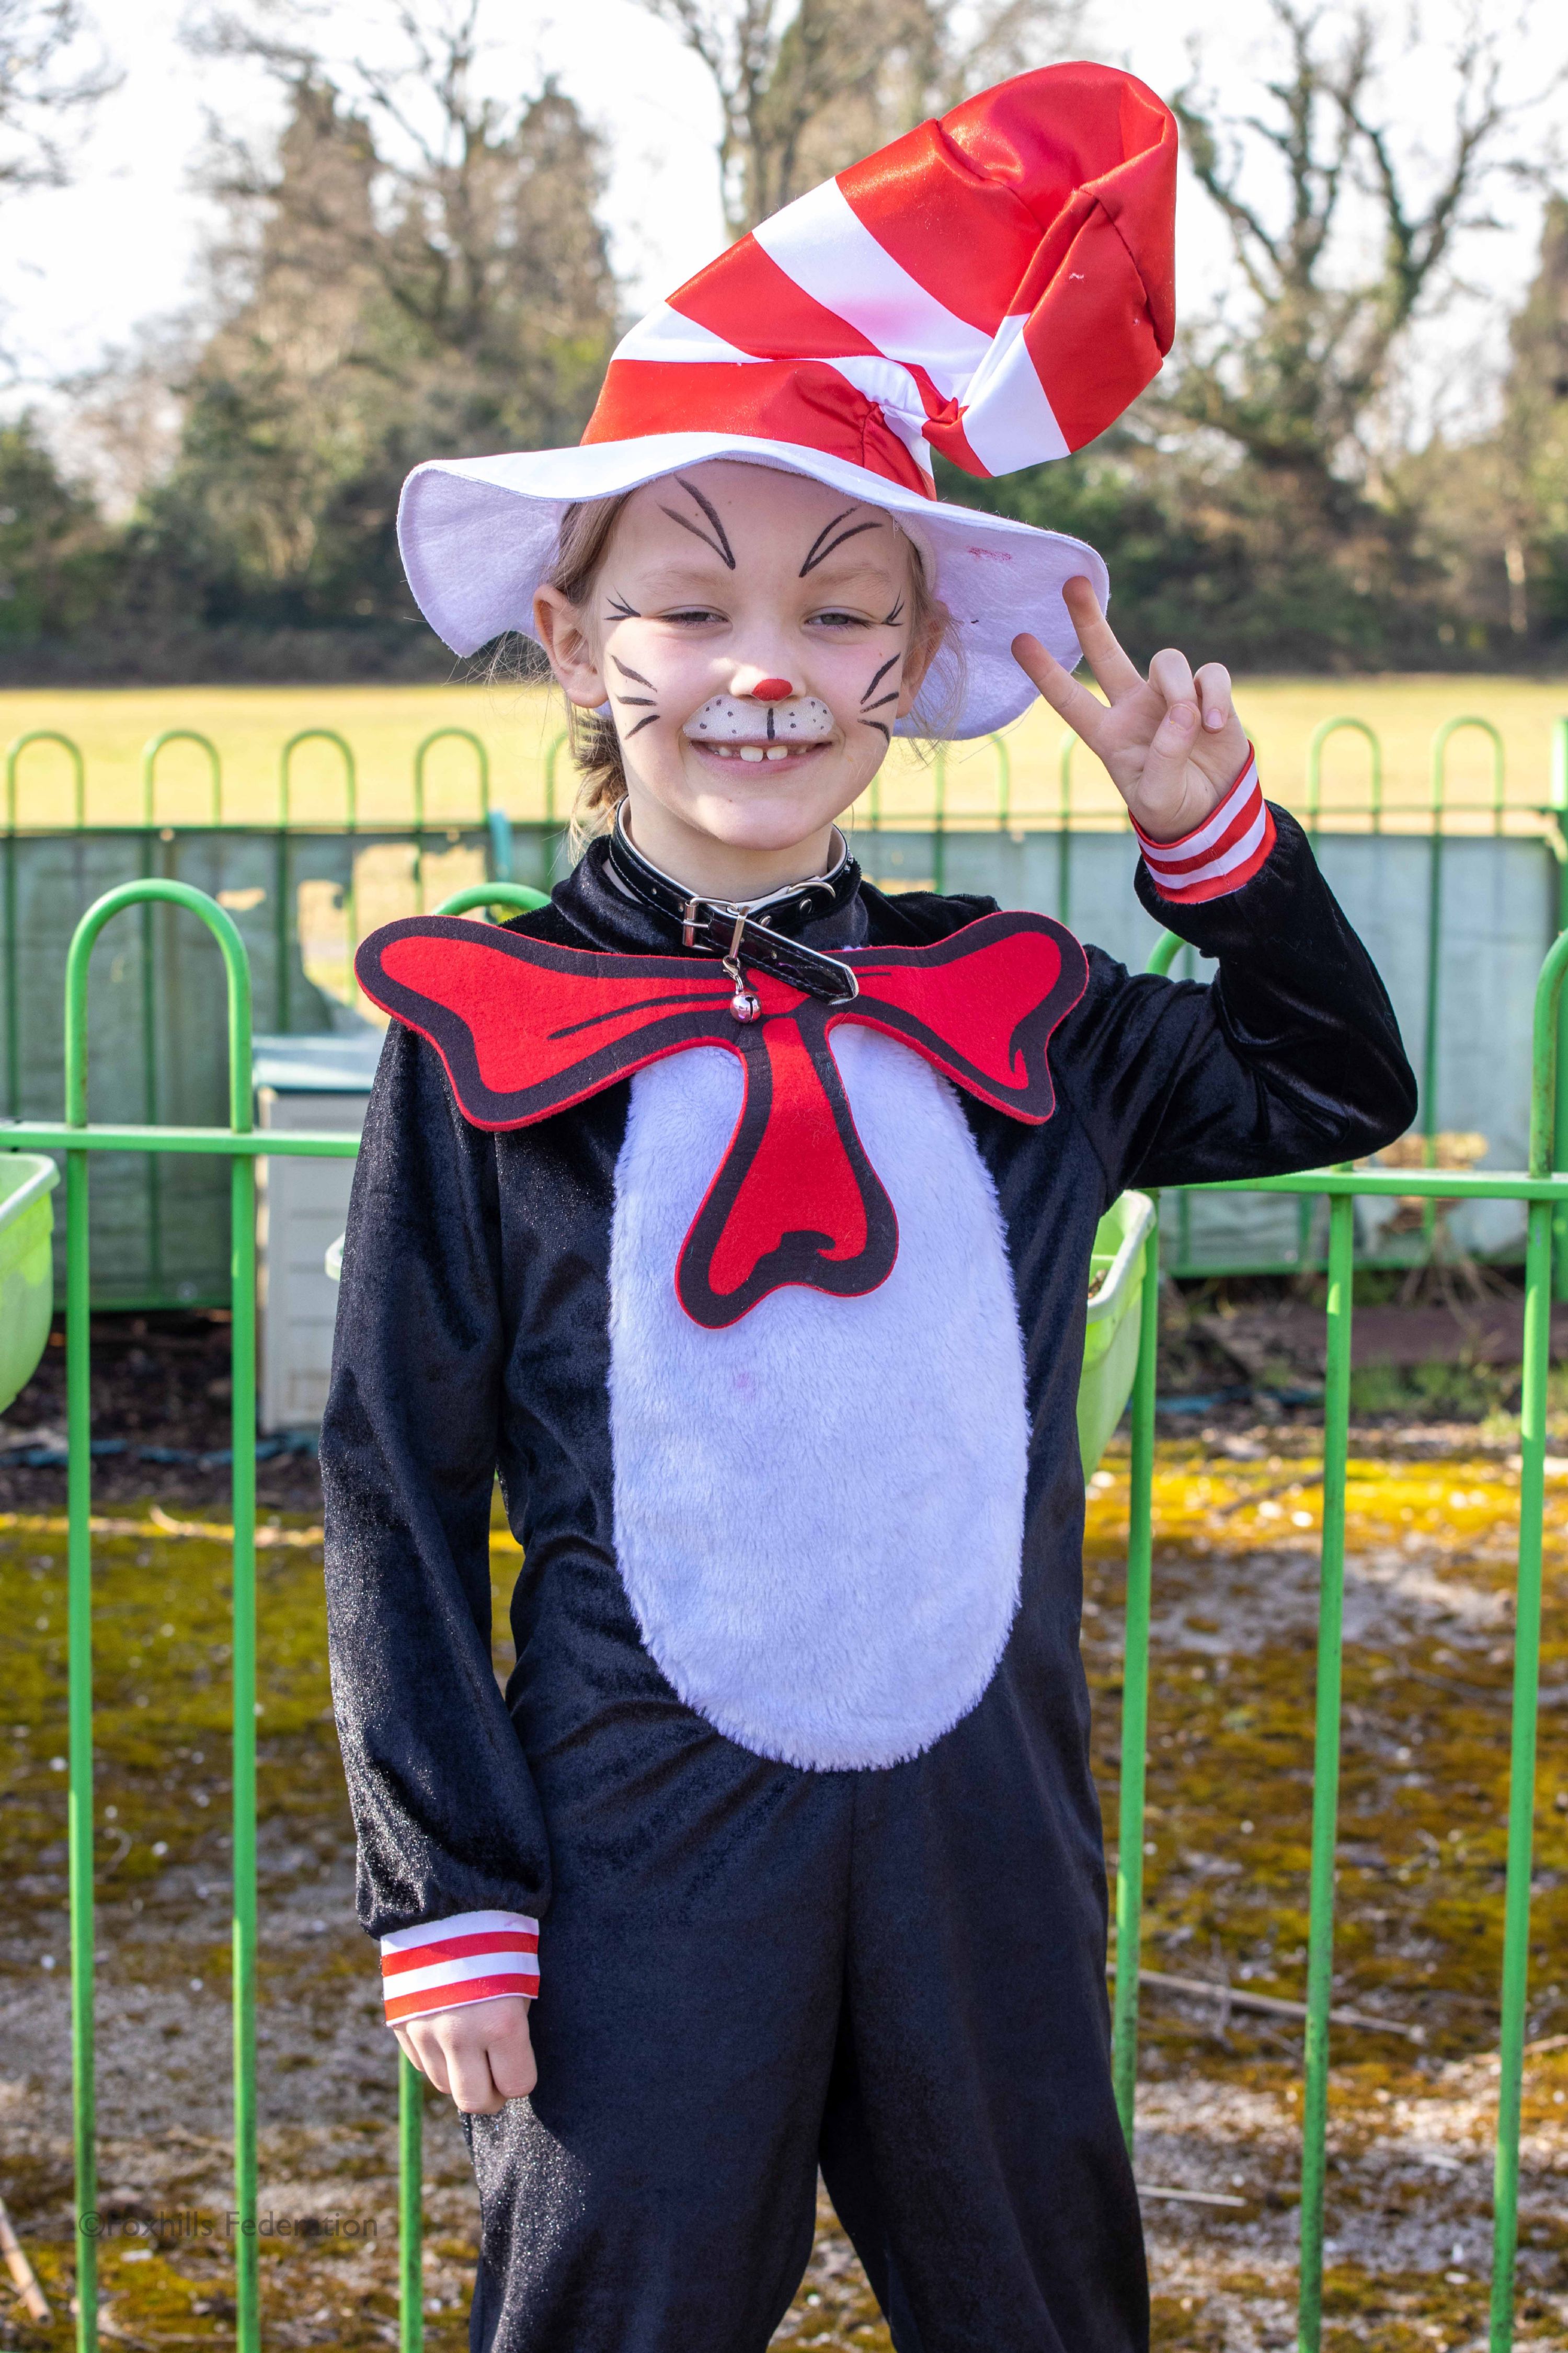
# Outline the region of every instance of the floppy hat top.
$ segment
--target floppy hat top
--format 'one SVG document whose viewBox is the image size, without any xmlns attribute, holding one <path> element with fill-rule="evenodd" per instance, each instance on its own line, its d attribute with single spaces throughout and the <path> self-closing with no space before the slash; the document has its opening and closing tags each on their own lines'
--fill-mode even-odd
<svg viewBox="0 0 1568 2353">
<path fill-rule="evenodd" d="M 1174 120 L 1161 100 L 1131 75 L 1089 63 L 1042 68 L 981 93 L 797 200 L 733 245 L 636 326 L 618 346 L 580 447 L 425 463 L 405 482 L 397 522 L 404 565 L 421 611 L 453 650 L 467 655 L 509 629 L 532 634 L 531 599 L 552 565 L 565 510 L 716 458 L 741 459 L 805 475 L 895 514 L 910 533 L 954 620 L 963 659 L 963 704 L 950 732 L 967 738 L 1007 723 L 1034 698 L 1008 648 L 1027 627 L 1071 667 L 1080 652 L 1059 591 L 1074 574 L 1089 576 L 1103 606 L 1110 589 L 1103 561 L 1080 541 L 936 499 L 931 450 L 983 479 L 1068 455 L 1107 428 L 1156 373 L 1173 336 Z"/>
</svg>

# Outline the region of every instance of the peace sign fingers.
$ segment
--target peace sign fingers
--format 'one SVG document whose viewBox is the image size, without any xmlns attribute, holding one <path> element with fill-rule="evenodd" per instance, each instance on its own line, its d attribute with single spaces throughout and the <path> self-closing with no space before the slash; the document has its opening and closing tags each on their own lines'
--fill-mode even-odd
<svg viewBox="0 0 1568 2353">
<path fill-rule="evenodd" d="M 1034 635 L 1023 632 L 1012 641 L 1011 653 L 1039 692 L 1070 728 L 1103 760 L 1111 749 L 1105 731 L 1110 715 L 1105 705 L 1080 685 Z"/>
<path fill-rule="evenodd" d="M 1146 679 L 1127 655 L 1100 611 L 1088 579 L 1075 576 L 1063 589 L 1064 602 L 1105 702 L 1080 685 L 1032 634 L 1022 634 L 1013 640 L 1012 654 L 1047 702 L 1100 759 L 1137 822 L 1156 839 L 1174 839 L 1204 819 L 1240 774 L 1247 742 L 1232 703 L 1229 675 L 1219 663 L 1209 663 L 1194 674 L 1184 652 L 1171 648 L 1155 654 Z"/>
<path fill-rule="evenodd" d="M 1075 627 L 1082 651 L 1100 688 L 1111 704 L 1144 688 L 1145 679 L 1120 644 L 1095 596 L 1090 582 L 1078 575 L 1065 584 L 1062 598 Z"/>
</svg>

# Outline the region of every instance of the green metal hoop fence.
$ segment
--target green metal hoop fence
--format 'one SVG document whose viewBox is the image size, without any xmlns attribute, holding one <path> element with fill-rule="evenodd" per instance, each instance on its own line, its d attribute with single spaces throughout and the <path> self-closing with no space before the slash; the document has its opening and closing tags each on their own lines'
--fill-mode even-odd
<svg viewBox="0 0 1568 2353">
<path fill-rule="evenodd" d="M 22 754 L 32 746 L 48 744 L 64 750 L 70 764 L 72 775 L 74 828 L 79 830 L 85 827 L 85 759 L 79 747 L 73 739 L 55 730 L 35 730 L 16 737 L 6 749 L 5 763 L 6 830 L 16 831 L 18 769 Z"/>
<path fill-rule="evenodd" d="M 279 789 L 279 826 L 286 830 L 289 826 L 291 810 L 291 773 L 294 755 L 303 745 L 315 742 L 328 743 L 338 751 L 342 764 L 345 801 L 344 826 L 351 834 L 357 828 L 357 797 L 358 773 L 355 754 L 345 738 L 335 729 L 318 727 L 298 731 L 284 744 L 280 754 Z"/>
<path fill-rule="evenodd" d="M 94 2353 L 99 2338 L 95 2245 L 79 2218 L 93 2211 L 95 2182 L 92 1691 L 88 1176 L 94 1153 L 207 1154 L 230 1161 L 233 1461 L 233 2061 L 235 2086 L 237 2353 L 254 2353 L 262 2342 L 256 2239 L 255 1161 L 265 1155 L 353 1158 L 358 1140 L 343 1134 L 256 1131 L 248 1098 L 250 990 L 243 943 L 225 912 L 184 883 L 150 879 L 112 891 L 87 912 L 67 965 L 68 1072 L 64 1122 L 19 1121 L 0 1126 L 0 1148 L 63 1152 L 66 1156 L 69 1726 L 68 1816 L 79 2353 Z M 1330 1201 L 1327 1374 L 1308 1947 L 1298 2348 L 1318 2353 L 1321 2343 L 1355 1199 L 1362 1197 L 1515 1200 L 1527 1205 L 1521 1478 L 1489 2353 L 1506 2353 L 1514 2342 L 1523 2049 L 1529 1965 L 1553 1218 L 1568 1204 L 1568 1175 L 1551 1174 L 1557 1083 L 1556 1049 L 1568 941 L 1565 930 L 1547 955 L 1537 986 L 1532 1036 L 1529 1166 L 1522 1171 L 1333 1169 L 1206 1189 L 1327 1196 Z M 227 983 L 229 1121 L 226 1128 L 88 1124 L 86 1046 L 88 964 L 104 925 L 132 907 L 165 901 L 205 924 L 222 953 Z M 1156 1237 L 1150 1237 L 1133 1402 L 1117 1885 L 1112 2073 L 1124 2129 L 1134 2126 L 1153 1550 L 1155 1376 L 1158 1335 Z M 402 2353 L 418 2353 L 424 2338 L 421 2298 L 421 2082 L 399 2061 L 400 2274 Z M 447 902 L 512 906 L 537 896 L 513 885 L 461 892 Z M 1180 943 L 1167 934 L 1150 962 L 1167 971 Z"/>
<path fill-rule="evenodd" d="M 210 823 L 215 827 L 223 824 L 221 757 L 216 745 L 206 734 L 189 729 L 170 729 L 154 735 L 143 748 L 141 764 L 143 827 L 150 828 L 157 822 L 155 811 L 156 775 L 160 756 L 170 744 L 185 744 L 196 746 L 205 757 L 211 799 Z"/>
<path fill-rule="evenodd" d="M 1071 780 L 1073 736 L 1064 736 L 1058 757 L 1055 809 L 1017 807 L 1011 747 L 1005 734 L 989 735 L 996 762 L 991 810 L 962 815 L 961 828 L 1029 828 L 1069 835 L 1081 817 L 1089 830 L 1118 829 L 1117 818 L 1074 809 Z M 1503 832 L 1508 818 L 1503 741 L 1495 724 L 1483 717 L 1461 713 L 1436 729 L 1429 752 L 1426 800 L 1397 811 L 1405 819 L 1425 816 L 1424 831 L 1443 832 L 1450 816 L 1464 816 L 1476 807 L 1452 798 L 1447 775 L 1449 747 L 1457 735 L 1478 731 L 1491 746 L 1491 787 L 1486 806 L 1494 835 Z M 1375 727 L 1352 713 L 1339 713 L 1321 721 L 1308 742 L 1301 807 L 1310 831 L 1318 832 L 1325 817 L 1322 796 L 1325 747 L 1340 733 L 1353 733 L 1366 743 L 1369 759 L 1367 799 L 1337 807 L 1334 816 L 1366 819 L 1371 833 L 1381 833 L 1391 812 L 1385 798 L 1384 746 Z M 297 732 L 280 748 L 276 824 L 286 829 L 295 825 L 293 772 L 295 754 L 304 745 L 321 741 L 336 749 L 343 776 L 345 829 L 357 831 L 359 762 L 351 742 L 336 728 L 315 726 Z M 426 781 L 429 754 L 447 740 L 465 742 L 475 754 L 481 825 L 492 808 L 489 747 L 474 729 L 453 724 L 435 729 L 416 744 L 412 758 L 408 829 L 417 832 L 426 828 Z M 72 829 L 86 829 L 86 761 L 79 744 L 62 731 L 40 728 L 14 738 L 5 754 L 7 832 L 17 830 L 17 781 L 22 754 L 36 745 L 51 744 L 65 752 L 72 771 Z M 222 823 L 222 757 L 211 738 L 198 731 L 176 728 L 161 732 L 144 747 L 141 760 L 143 826 L 155 823 L 154 773 L 164 747 L 184 742 L 199 748 L 208 764 L 213 823 Z M 1568 815 L 1568 719 L 1555 722 L 1552 758 L 1554 781 L 1546 807 L 1514 810 L 1517 817 Z M 910 818 L 941 836 L 954 829 L 947 800 L 948 746 L 939 746 L 933 757 L 931 807 Z M 543 747 L 542 784 L 542 824 L 558 825 L 559 763 L 570 739 L 559 729 Z M 867 821 L 873 831 L 882 824 L 880 779 L 867 788 Z M 1270 790 L 1288 801 L 1291 797 L 1285 780 L 1270 777 Z M 377 830 L 397 831 L 398 819 L 377 820 Z"/>
<path fill-rule="evenodd" d="M 1380 737 L 1368 723 L 1348 714 L 1326 718 L 1314 731 L 1309 744 L 1307 772 L 1307 829 L 1315 840 L 1320 829 L 1323 750 L 1335 733 L 1352 732 L 1367 742 L 1370 756 L 1368 815 L 1373 834 L 1382 831 L 1383 804 L 1383 754 Z"/>
<path fill-rule="evenodd" d="M 470 729 L 451 725 L 434 730 L 422 740 L 415 751 L 413 786 L 415 830 L 422 832 L 426 824 L 426 773 L 427 758 L 433 748 L 443 742 L 455 741 L 468 744 L 474 754 L 479 791 L 479 806 L 481 821 L 488 820 L 490 809 L 490 766 L 489 751 L 482 739 Z"/>
</svg>

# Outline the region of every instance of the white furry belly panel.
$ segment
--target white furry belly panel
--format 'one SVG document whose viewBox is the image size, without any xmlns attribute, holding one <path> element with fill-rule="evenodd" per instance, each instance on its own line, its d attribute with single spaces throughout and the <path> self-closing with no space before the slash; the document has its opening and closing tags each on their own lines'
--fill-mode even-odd
<svg viewBox="0 0 1568 2353">
<path fill-rule="evenodd" d="M 647 1647 L 682 1699 L 728 1736 L 755 1753 L 817 1769 L 888 1766 L 924 1750 L 977 1703 L 993 1676 L 1017 1607 L 1027 1439 L 1021 1335 L 994 1192 L 952 1091 L 910 1050 L 867 1029 L 844 1024 L 832 1039 L 859 1133 L 897 1209 L 900 1245 L 892 1274 L 877 1292 L 845 1299 L 795 1287 L 775 1292 L 729 1329 L 701 1329 L 683 1313 L 673 1285 L 678 1255 L 740 1113 L 741 1066 L 723 1050 L 690 1049 L 636 1076 L 617 1174 L 611 1261 L 610 1382 L 616 1543 L 621 1571 Z"/>
</svg>

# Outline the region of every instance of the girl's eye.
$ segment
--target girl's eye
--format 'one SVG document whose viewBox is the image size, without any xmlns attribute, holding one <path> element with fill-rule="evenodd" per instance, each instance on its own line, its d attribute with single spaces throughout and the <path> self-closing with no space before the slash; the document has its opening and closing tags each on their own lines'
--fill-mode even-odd
<svg viewBox="0 0 1568 2353">
<path fill-rule="evenodd" d="M 683 608 L 666 613 L 658 617 L 666 622 L 691 625 L 705 625 L 721 621 L 724 617 L 712 608 Z"/>
<path fill-rule="evenodd" d="M 867 617 L 859 614 L 832 609 L 811 616 L 813 622 L 818 626 L 837 630 L 852 628 L 868 626 Z"/>
</svg>

